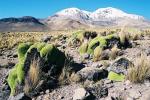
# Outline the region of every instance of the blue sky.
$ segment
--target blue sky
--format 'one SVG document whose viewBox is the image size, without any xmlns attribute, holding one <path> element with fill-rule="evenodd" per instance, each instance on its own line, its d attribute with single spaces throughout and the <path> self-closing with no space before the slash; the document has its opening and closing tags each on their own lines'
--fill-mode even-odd
<svg viewBox="0 0 150 100">
<path fill-rule="evenodd" d="M 27 16 L 31 16 L 39 18 L 45 18 L 49 16 L 62 9 L 66 8 L 75 7 L 86 10 L 91 11 L 93 11 L 99 8 L 108 7 L 112 7 L 117 8 L 129 13 L 132 13 L 144 16 L 145 17 L 148 19 L 150 19 L 150 0 L 0 0 L 0 18 L 9 17 L 16 17 Z"/>
</svg>

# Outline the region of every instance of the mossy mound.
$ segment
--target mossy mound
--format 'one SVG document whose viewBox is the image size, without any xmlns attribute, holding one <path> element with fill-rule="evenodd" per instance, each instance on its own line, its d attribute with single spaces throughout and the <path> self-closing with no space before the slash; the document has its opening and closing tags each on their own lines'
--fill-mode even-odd
<svg viewBox="0 0 150 100">
<path fill-rule="evenodd" d="M 83 36 L 84 31 L 79 31 L 74 33 L 73 33 L 70 39 L 69 40 L 69 44 L 72 45 L 76 44 L 78 42 L 82 42 L 84 38 L 84 34 Z"/>
<path fill-rule="evenodd" d="M 86 52 L 89 54 L 93 54 L 94 53 L 94 49 L 99 46 L 99 47 L 103 49 L 104 48 L 109 48 L 110 46 L 110 42 L 108 42 L 112 39 L 117 39 L 119 38 L 115 35 L 117 34 L 111 34 L 113 35 L 103 36 L 98 36 L 93 39 L 92 40 L 88 42 L 88 48 Z M 83 48 L 83 45 L 81 45 L 79 49 L 79 51 L 82 55 L 81 48 Z"/>
<path fill-rule="evenodd" d="M 63 53 L 57 49 L 54 45 L 50 44 L 42 43 L 37 43 L 33 44 L 29 43 L 23 43 L 18 46 L 18 57 L 19 61 L 11 71 L 10 71 L 7 81 L 11 89 L 11 95 L 13 95 L 14 94 L 16 90 L 15 90 L 17 85 L 20 84 L 24 83 L 24 82 L 26 75 L 26 71 L 24 70 L 29 70 L 30 65 L 27 64 L 32 62 L 27 60 L 31 60 L 29 55 L 31 53 L 34 55 L 33 53 L 37 53 L 35 52 L 30 52 L 34 50 L 32 49 L 36 49 L 42 59 L 44 59 L 44 61 L 42 67 L 42 68 L 44 67 L 48 67 L 45 65 L 55 65 L 57 72 L 60 72 L 62 68 L 64 65 L 65 60 L 65 56 L 64 53 Z"/>
<path fill-rule="evenodd" d="M 108 79 L 110 80 L 117 81 L 124 81 L 125 79 L 125 75 L 122 74 L 118 74 L 112 71 L 110 71 L 108 75 Z"/>
<path fill-rule="evenodd" d="M 73 34 L 69 41 L 70 44 L 73 45 L 78 42 L 80 42 L 81 45 L 83 43 L 86 38 L 87 40 L 95 38 L 97 35 L 97 33 L 96 32 L 84 31 L 79 31 L 74 33 Z"/>
</svg>

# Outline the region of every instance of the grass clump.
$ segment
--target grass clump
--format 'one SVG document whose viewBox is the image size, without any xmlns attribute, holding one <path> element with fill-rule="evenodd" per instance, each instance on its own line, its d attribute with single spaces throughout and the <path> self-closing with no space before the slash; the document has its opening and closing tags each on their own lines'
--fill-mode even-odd
<svg viewBox="0 0 150 100">
<path fill-rule="evenodd" d="M 136 59 L 135 64 L 134 66 L 130 66 L 132 67 L 128 69 L 127 79 L 134 83 L 140 83 L 145 82 L 143 81 L 150 78 L 150 61 L 149 63 L 150 59 L 145 55 L 143 54 L 142 53 L 140 57 Z"/>
<path fill-rule="evenodd" d="M 112 60 L 116 59 L 117 55 L 119 50 L 116 45 L 111 49 L 110 57 L 108 57 Z"/>
<path fill-rule="evenodd" d="M 101 55 L 103 50 L 100 46 L 98 46 L 94 49 L 93 60 L 96 61 L 100 60 Z"/>
<path fill-rule="evenodd" d="M 38 64 L 38 61 L 37 60 L 33 60 L 30 66 L 30 68 L 28 74 L 28 78 L 25 79 L 25 84 L 24 89 L 25 93 L 28 93 L 37 86 L 38 83 L 40 78 L 40 68 Z"/>
<path fill-rule="evenodd" d="M 123 32 L 121 32 L 118 34 L 120 39 L 120 43 L 123 45 L 130 40 L 129 35 L 130 34 Z"/>
<path fill-rule="evenodd" d="M 79 51 L 80 55 L 86 53 L 88 48 L 88 43 L 84 43 L 79 47 Z"/>
</svg>

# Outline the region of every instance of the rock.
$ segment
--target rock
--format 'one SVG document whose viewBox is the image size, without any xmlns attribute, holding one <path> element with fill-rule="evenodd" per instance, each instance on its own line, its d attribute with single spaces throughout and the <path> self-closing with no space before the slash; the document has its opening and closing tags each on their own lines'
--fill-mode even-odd
<svg viewBox="0 0 150 100">
<path fill-rule="evenodd" d="M 8 100 L 32 100 L 32 99 L 23 93 L 21 93 L 16 96 L 10 96 Z"/>
<path fill-rule="evenodd" d="M 73 100 L 84 100 L 90 96 L 89 92 L 88 92 L 83 88 L 79 88 L 74 91 Z"/>
<path fill-rule="evenodd" d="M 93 96 L 94 97 L 97 99 L 96 100 L 98 99 L 99 100 L 100 98 L 108 96 L 108 88 L 103 85 L 103 82 L 99 81 L 101 82 L 97 82 L 97 83 L 90 85 L 92 86 L 87 87 L 87 89 Z M 93 99 L 92 98 L 92 100 L 93 100 Z M 94 99 L 94 100 L 95 100 L 95 99 Z"/>
<path fill-rule="evenodd" d="M 140 92 L 140 91 L 134 89 L 130 89 L 129 92 L 129 96 L 135 99 L 137 99 L 142 96 Z"/>
<path fill-rule="evenodd" d="M 109 84 L 114 83 L 110 80 L 106 79 L 104 82 L 104 84 Z"/>
<path fill-rule="evenodd" d="M 90 56 L 91 55 L 86 53 L 82 55 L 83 59 L 89 59 Z"/>
<path fill-rule="evenodd" d="M 95 81 L 105 78 L 108 76 L 108 72 L 105 70 L 97 68 L 90 67 L 86 67 L 77 72 L 77 74 L 79 74 L 81 76 L 82 80 L 86 80 Z"/>
<path fill-rule="evenodd" d="M 52 36 L 45 36 L 41 39 L 42 41 L 43 42 L 47 42 L 51 40 Z"/>
<path fill-rule="evenodd" d="M 109 59 L 110 51 L 111 50 L 106 49 L 108 50 L 104 50 L 101 55 L 101 60 L 108 60 Z"/>
<path fill-rule="evenodd" d="M 131 44 L 134 49 L 137 45 L 139 45 L 137 42 L 133 41 L 131 41 Z"/>
<path fill-rule="evenodd" d="M 115 45 L 118 45 L 116 46 L 120 47 L 120 42 L 118 38 L 114 37 L 112 37 L 112 38 L 107 40 L 107 48 L 111 48 Z"/>
<path fill-rule="evenodd" d="M 108 78 L 108 79 L 116 81 L 124 81 L 125 77 L 126 74 L 127 76 L 127 69 L 133 65 L 132 62 L 131 62 L 127 59 L 123 57 L 118 59 L 116 61 L 110 65 L 107 69 L 109 71 Z"/>
<path fill-rule="evenodd" d="M 150 47 L 145 50 L 145 51 L 148 57 L 150 54 Z"/>
<path fill-rule="evenodd" d="M 45 91 L 46 95 L 47 94 L 51 92 L 48 90 Z"/>
<path fill-rule="evenodd" d="M 17 58 L 18 56 L 19 55 L 15 54 L 14 53 L 13 58 Z"/>
<path fill-rule="evenodd" d="M 128 97 L 127 96 L 126 100 L 136 100 L 134 98 Z M 145 100 L 145 99 L 144 98 L 144 100 Z"/>
<path fill-rule="evenodd" d="M 145 92 L 141 98 L 141 100 L 150 100 L 150 91 L 148 90 L 149 91 Z"/>
<path fill-rule="evenodd" d="M 102 63 L 98 62 L 93 62 L 91 66 L 91 67 L 95 68 L 99 68 L 103 66 Z"/>
<path fill-rule="evenodd" d="M 132 63 L 132 61 L 131 63 L 128 59 L 124 58 L 120 58 L 118 59 L 108 67 L 108 71 L 110 71 L 114 72 L 118 74 L 122 74 L 126 75 L 127 74 L 127 70 Z"/>
<path fill-rule="evenodd" d="M 145 86 L 150 87 L 150 82 L 147 80 L 145 80 L 144 83 Z"/>
<path fill-rule="evenodd" d="M 128 80 L 126 82 L 125 80 L 125 85 L 128 86 L 132 83 Z"/>
</svg>

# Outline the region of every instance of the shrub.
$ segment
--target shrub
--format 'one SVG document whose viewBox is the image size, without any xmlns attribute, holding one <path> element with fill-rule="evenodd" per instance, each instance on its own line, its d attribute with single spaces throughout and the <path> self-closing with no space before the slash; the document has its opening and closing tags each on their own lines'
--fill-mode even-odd
<svg viewBox="0 0 150 100">
<path fill-rule="evenodd" d="M 127 79 L 134 83 L 140 83 L 145 82 L 143 81 L 150 78 L 150 62 L 148 61 L 150 61 L 146 55 L 142 54 L 139 58 L 137 58 L 135 62 L 135 66 L 130 66 L 132 67 L 128 69 Z"/>
</svg>

